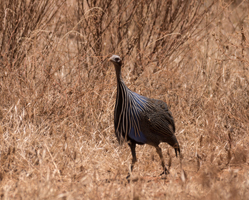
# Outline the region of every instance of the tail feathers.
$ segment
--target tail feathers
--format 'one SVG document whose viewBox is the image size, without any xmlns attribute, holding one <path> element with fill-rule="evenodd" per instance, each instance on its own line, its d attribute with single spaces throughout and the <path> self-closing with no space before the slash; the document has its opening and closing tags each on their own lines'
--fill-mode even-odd
<svg viewBox="0 0 249 200">
<path fill-rule="evenodd" d="M 167 141 L 169 145 L 171 145 L 175 150 L 176 158 L 179 152 L 179 156 L 180 154 L 180 147 L 178 142 L 174 134 L 170 139 L 170 140 Z"/>
<path fill-rule="evenodd" d="M 177 153 L 178 151 L 180 157 L 180 147 L 178 142 L 176 143 L 175 144 L 173 147 L 175 150 L 176 157 L 177 157 Z"/>
</svg>

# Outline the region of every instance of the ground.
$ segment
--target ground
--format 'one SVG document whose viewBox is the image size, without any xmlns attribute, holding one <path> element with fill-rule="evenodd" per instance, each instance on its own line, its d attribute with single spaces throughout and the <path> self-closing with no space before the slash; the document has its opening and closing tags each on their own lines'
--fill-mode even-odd
<svg viewBox="0 0 249 200">
<path fill-rule="evenodd" d="M 88 1 L 66 0 L 31 1 L 7 0 L 0 3 L 0 44 L 0 195 L 2 199 L 197 199 L 249 199 L 249 163 L 248 159 L 249 145 L 248 129 L 249 119 L 248 85 L 249 81 L 248 60 L 249 49 L 248 14 L 249 5 L 247 1 L 144 1 L 126 1 L 106 0 Z M 137 160 L 130 181 L 126 179 L 131 161 L 131 153 L 127 144 L 119 145 L 115 136 L 113 119 L 116 93 L 116 75 L 113 65 L 107 61 L 112 54 L 118 54 L 123 60 L 122 77 L 127 86 L 133 91 L 148 97 L 165 101 L 172 112 L 176 125 L 176 136 L 181 148 L 181 158 L 175 156 L 174 149 L 164 142 L 160 144 L 170 174 L 161 176 L 162 170 L 159 158 L 154 147 L 147 145 L 137 146 Z"/>
</svg>

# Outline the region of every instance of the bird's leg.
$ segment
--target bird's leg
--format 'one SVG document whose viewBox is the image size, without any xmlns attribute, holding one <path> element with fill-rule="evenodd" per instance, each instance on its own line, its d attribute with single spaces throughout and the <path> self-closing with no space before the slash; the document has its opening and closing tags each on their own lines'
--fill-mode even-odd
<svg viewBox="0 0 249 200">
<path fill-rule="evenodd" d="M 161 160 L 161 164 L 163 168 L 163 173 L 160 175 L 166 174 L 164 175 L 169 174 L 169 172 L 165 165 L 165 163 L 163 157 L 162 151 L 160 147 L 158 146 L 157 145 L 156 150 Z"/>
<path fill-rule="evenodd" d="M 135 149 L 136 147 L 136 143 L 131 143 L 130 148 L 131 148 L 132 156 L 131 172 L 132 172 L 135 162 L 137 161 Z"/>
<path fill-rule="evenodd" d="M 135 162 L 137 161 L 135 149 L 136 147 L 136 143 L 132 142 L 131 142 L 129 143 L 128 143 L 131 149 L 132 157 L 132 161 L 129 172 L 128 176 L 126 178 L 128 179 L 130 176 L 134 166 Z"/>
</svg>

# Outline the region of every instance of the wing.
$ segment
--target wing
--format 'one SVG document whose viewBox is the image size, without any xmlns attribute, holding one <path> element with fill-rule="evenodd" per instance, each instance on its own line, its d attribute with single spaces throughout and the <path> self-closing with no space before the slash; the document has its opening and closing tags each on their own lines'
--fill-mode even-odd
<svg viewBox="0 0 249 200">
<path fill-rule="evenodd" d="M 151 99 L 151 105 L 153 105 L 153 106 L 147 114 L 147 118 L 149 125 L 151 131 L 155 134 L 159 134 L 164 137 L 168 137 L 170 138 L 174 135 L 175 129 L 175 125 L 174 120 L 172 114 L 169 110 L 167 104 L 162 101 L 158 100 Z"/>
</svg>

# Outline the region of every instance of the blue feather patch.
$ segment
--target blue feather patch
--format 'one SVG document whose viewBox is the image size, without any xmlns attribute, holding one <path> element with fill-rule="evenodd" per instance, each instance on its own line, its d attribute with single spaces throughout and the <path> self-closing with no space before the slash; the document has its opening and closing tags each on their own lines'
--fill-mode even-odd
<svg viewBox="0 0 249 200">
<path fill-rule="evenodd" d="M 145 144 L 147 140 L 146 139 L 145 135 L 140 131 L 139 130 L 139 134 L 135 134 L 134 128 L 132 126 L 131 129 L 128 135 L 129 135 L 130 138 L 139 143 Z"/>
</svg>

